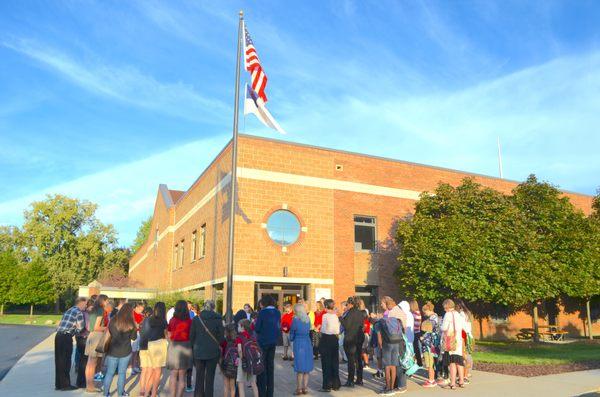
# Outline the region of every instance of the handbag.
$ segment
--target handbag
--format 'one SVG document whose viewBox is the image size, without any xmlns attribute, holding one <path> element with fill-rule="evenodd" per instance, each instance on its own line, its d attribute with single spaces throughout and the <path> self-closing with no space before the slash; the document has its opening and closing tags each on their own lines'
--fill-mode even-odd
<svg viewBox="0 0 600 397">
<path fill-rule="evenodd" d="M 447 331 L 444 335 L 443 343 L 444 345 L 444 351 L 448 352 L 453 351 L 455 351 L 457 347 L 457 342 L 455 332 L 456 334 L 455 325 L 455 320 L 454 313 L 452 313 L 452 332 Z"/>
<path fill-rule="evenodd" d="M 221 362 L 223 353 L 221 345 L 218 341 L 217 339 L 208 328 L 204 322 L 201 318 L 200 315 L 196 316 L 204 328 L 206 332 L 211 338 L 215 343 L 219 349 L 220 353 L 219 358 L 219 365 Z"/>
<path fill-rule="evenodd" d="M 111 339 L 111 335 L 109 329 L 107 328 L 101 339 L 95 349 L 95 352 L 104 354 L 107 353 L 110 347 Z"/>
</svg>

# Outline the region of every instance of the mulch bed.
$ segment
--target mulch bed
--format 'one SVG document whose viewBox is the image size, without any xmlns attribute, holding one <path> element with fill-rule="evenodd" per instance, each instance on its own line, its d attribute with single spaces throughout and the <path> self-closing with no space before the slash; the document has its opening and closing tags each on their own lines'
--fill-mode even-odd
<svg viewBox="0 0 600 397">
<path fill-rule="evenodd" d="M 600 368 L 600 360 L 596 361 L 582 362 L 575 363 L 551 365 L 527 365 L 505 364 L 478 362 L 474 363 L 474 370 L 491 372 L 524 377 L 530 377 L 586 370 L 596 369 Z"/>
</svg>

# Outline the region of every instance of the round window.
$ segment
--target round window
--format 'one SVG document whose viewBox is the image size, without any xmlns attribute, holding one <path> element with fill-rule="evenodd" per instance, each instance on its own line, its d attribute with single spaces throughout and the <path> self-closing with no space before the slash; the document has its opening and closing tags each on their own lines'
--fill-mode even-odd
<svg viewBox="0 0 600 397">
<path fill-rule="evenodd" d="M 294 243 L 298 240 L 300 234 L 301 228 L 300 222 L 292 212 L 285 210 L 277 210 L 271 214 L 267 222 L 267 231 L 270 238 L 276 243 L 283 246 L 288 246 Z"/>
</svg>

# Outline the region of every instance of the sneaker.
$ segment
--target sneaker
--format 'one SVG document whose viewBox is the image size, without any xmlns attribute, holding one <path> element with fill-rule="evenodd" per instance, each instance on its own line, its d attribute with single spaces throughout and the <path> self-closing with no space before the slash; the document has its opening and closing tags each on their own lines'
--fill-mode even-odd
<svg viewBox="0 0 600 397">
<path fill-rule="evenodd" d="M 407 392 L 407 388 L 405 387 L 401 388 L 396 388 L 394 391 L 395 394 L 402 394 Z"/>
<path fill-rule="evenodd" d="M 378 394 L 380 395 L 387 396 L 394 395 L 394 394 L 393 390 L 387 389 L 384 388 L 384 389 L 379 392 Z"/>
<path fill-rule="evenodd" d="M 130 397 L 130 394 L 126 392 L 125 392 L 120 396 L 123 397 Z"/>
<path fill-rule="evenodd" d="M 441 386 L 444 386 L 449 384 L 449 380 L 441 378 L 437 380 L 437 384 Z"/>
<path fill-rule="evenodd" d="M 194 391 L 194 388 L 191 386 L 186 386 L 185 391 L 185 392 L 190 393 Z"/>
<path fill-rule="evenodd" d="M 94 375 L 94 381 L 102 381 L 104 378 L 104 374 L 100 372 Z"/>
<path fill-rule="evenodd" d="M 464 381 L 463 379 L 464 384 L 469 384 L 471 383 L 469 378 L 464 378 Z"/>
<path fill-rule="evenodd" d="M 434 381 L 430 381 L 428 380 L 422 384 L 422 387 L 429 388 L 437 387 L 437 383 Z"/>
</svg>

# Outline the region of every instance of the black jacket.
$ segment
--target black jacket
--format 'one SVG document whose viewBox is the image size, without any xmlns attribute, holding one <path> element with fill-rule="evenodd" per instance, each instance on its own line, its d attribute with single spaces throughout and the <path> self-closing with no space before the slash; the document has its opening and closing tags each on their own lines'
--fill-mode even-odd
<svg viewBox="0 0 600 397">
<path fill-rule="evenodd" d="M 191 328 L 190 339 L 192 346 L 194 359 L 207 360 L 216 358 L 220 356 L 220 344 L 224 339 L 224 332 L 222 316 L 216 312 L 203 310 L 200 314 L 193 319 Z M 213 338 L 207 333 L 206 328 L 212 334 Z M 202 325 L 202 321 L 206 327 Z"/>
<path fill-rule="evenodd" d="M 364 339 L 364 335 L 363 330 L 365 317 L 365 313 L 355 308 L 351 308 L 341 320 L 341 322 L 344 328 L 344 343 L 357 342 Z"/>
</svg>

